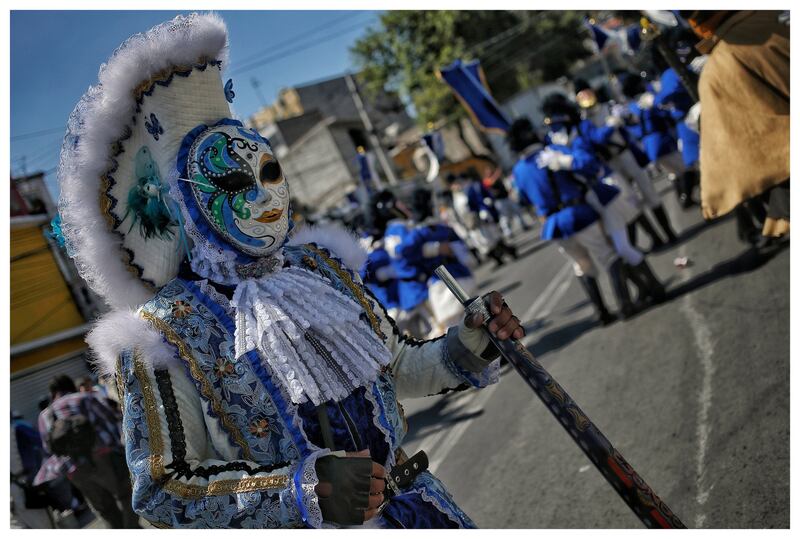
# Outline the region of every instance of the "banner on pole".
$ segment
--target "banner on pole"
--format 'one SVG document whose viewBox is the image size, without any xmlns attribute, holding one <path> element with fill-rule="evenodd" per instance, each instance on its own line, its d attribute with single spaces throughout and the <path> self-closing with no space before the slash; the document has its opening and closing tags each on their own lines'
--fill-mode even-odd
<svg viewBox="0 0 800 539">
<path fill-rule="evenodd" d="M 439 70 L 437 74 L 439 78 L 449 85 L 461 103 L 467 110 L 475 123 L 482 129 L 486 131 L 505 132 L 509 129 L 511 123 L 502 111 L 490 93 L 478 61 L 464 63 L 460 60 L 456 60 L 451 64 Z"/>
</svg>

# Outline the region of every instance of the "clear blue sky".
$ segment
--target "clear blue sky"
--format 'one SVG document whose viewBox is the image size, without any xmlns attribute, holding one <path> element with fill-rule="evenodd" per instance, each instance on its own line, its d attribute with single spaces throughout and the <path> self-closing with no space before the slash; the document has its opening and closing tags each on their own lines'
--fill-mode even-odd
<svg viewBox="0 0 800 539">
<path fill-rule="evenodd" d="M 69 114 L 86 89 L 97 82 L 98 68 L 127 37 L 170 19 L 180 12 L 165 11 L 11 11 L 11 171 L 18 174 L 24 155 L 27 172 L 52 170 L 57 165 L 59 148 Z M 239 116 L 246 117 L 261 107 L 261 99 L 251 85 L 251 79 L 256 78 L 260 84 L 260 91 L 267 102 L 273 102 L 280 88 L 340 74 L 353 66 L 348 48 L 368 27 L 377 23 L 380 11 L 219 11 L 229 27 L 230 62 L 227 73 L 233 78 L 235 94 L 234 109 Z M 238 72 L 257 60 L 270 60 L 264 64 Z M 55 184 L 55 173 L 49 172 L 47 182 L 52 191 Z M 29 138 L 24 135 L 48 130 L 53 132 Z"/>
</svg>

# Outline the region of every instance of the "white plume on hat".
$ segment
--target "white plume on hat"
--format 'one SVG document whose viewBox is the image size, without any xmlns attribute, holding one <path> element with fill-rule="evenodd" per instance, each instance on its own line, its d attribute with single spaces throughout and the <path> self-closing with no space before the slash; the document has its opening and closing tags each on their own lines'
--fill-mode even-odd
<svg viewBox="0 0 800 539">
<path fill-rule="evenodd" d="M 100 68 L 98 84 L 89 88 L 71 114 L 61 153 L 58 175 L 61 187 L 59 206 L 63 232 L 81 276 L 113 309 L 136 307 L 151 297 L 154 288 L 162 286 L 176 275 L 183 253 L 178 224 L 159 237 L 145 237 L 128 211 L 128 194 L 138 181 L 135 175 L 137 154 L 144 146 L 161 181 L 165 186 L 184 135 L 199 124 L 210 124 L 231 115 L 221 78 L 221 66 L 227 64 L 227 28 L 217 14 L 193 14 L 179 17 L 126 40 Z"/>
</svg>

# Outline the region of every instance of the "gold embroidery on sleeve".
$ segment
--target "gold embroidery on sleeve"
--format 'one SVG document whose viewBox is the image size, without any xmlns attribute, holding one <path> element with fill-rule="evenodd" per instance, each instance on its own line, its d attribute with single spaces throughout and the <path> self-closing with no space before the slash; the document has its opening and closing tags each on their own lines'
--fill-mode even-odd
<svg viewBox="0 0 800 539">
<path fill-rule="evenodd" d="M 172 479 L 166 480 L 163 485 L 163 489 L 181 498 L 197 499 L 207 496 L 236 494 L 255 491 L 285 488 L 290 478 L 286 475 L 273 475 L 258 477 L 248 477 L 237 479 L 210 481 L 207 485 L 196 485 L 182 482 Z M 160 418 L 158 412 L 158 406 L 150 379 L 137 350 L 134 354 L 134 373 L 141 386 L 144 403 L 145 418 L 148 429 L 148 441 L 150 452 L 150 467 L 153 480 L 162 481 L 166 475 L 163 453 L 164 448 Z"/>
<path fill-rule="evenodd" d="M 245 459 L 254 460 L 248 445 L 237 426 L 233 422 L 224 410 L 211 385 L 188 346 L 183 342 L 175 331 L 163 320 L 148 312 L 142 311 L 141 316 L 150 322 L 159 331 L 164 335 L 166 339 L 178 349 L 180 357 L 189 365 L 191 376 L 200 383 L 202 393 L 209 401 L 213 410 L 226 430 L 233 438 L 236 443 L 242 448 Z"/>
</svg>

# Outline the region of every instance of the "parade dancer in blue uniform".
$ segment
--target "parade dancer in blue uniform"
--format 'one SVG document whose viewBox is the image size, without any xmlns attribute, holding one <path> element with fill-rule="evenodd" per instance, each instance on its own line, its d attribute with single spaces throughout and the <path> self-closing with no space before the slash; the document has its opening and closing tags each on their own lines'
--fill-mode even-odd
<svg viewBox="0 0 800 539">
<path fill-rule="evenodd" d="M 473 264 L 466 245 L 451 227 L 443 223 L 433 215 L 432 192 L 425 188 L 419 188 L 414 191 L 411 209 L 416 226 L 405 237 L 399 247 L 400 254 L 408 262 L 420 268 L 420 272 L 430 276 L 428 280 L 428 302 L 438 330 L 430 336 L 438 336 L 444 330 L 457 322 L 462 315 L 459 303 L 447 287 L 433 271 L 442 264 L 467 292 L 471 294 L 476 293 L 477 287 L 470 268 Z"/>
<path fill-rule="evenodd" d="M 370 210 L 372 214 L 374 227 L 379 230 L 383 230 L 383 245 L 390 260 L 394 276 L 397 280 L 398 310 L 397 324 L 402 332 L 418 336 L 430 334 L 434 329 L 432 322 L 433 317 L 428 305 L 428 290 L 427 281 L 430 276 L 414 264 L 404 258 L 399 248 L 405 238 L 414 227 L 411 211 L 389 191 L 381 191 L 372 198 Z"/>
<path fill-rule="evenodd" d="M 387 224 L 384 242 L 399 281 L 400 307 L 408 313 L 426 316 L 429 328 L 427 334 L 433 337 L 440 335 L 460 314 L 459 303 L 433 271 L 442 263 L 467 291 L 473 293 L 476 287 L 468 266 L 470 262 L 467 248 L 452 228 L 432 219 L 430 191 L 416 191 L 412 208 L 408 208 L 389 191 L 381 192 L 376 198 L 375 211 L 389 217 L 396 215 Z"/>
<path fill-rule="evenodd" d="M 687 169 L 680 151 L 675 134 L 674 123 L 668 110 L 654 106 L 656 90 L 659 86 L 658 82 L 648 84 L 643 77 L 632 75 L 623 82 L 623 92 L 629 100 L 627 107 L 629 113 L 626 117 L 626 127 L 629 132 L 640 141 L 650 163 L 648 167 L 652 174 L 658 168 L 665 170 L 676 179 L 676 192 L 680 201 L 680 197 L 684 184 L 690 179 L 691 173 Z"/>
<path fill-rule="evenodd" d="M 627 179 L 615 178 L 610 167 L 603 161 L 603 157 L 608 158 L 612 155 L 609 146 L 613 145 L 617 146 L 617 150 L 622 149 L 622 139 L 613 143 L 607 140 L 614 133 L 613 129 L 604 129 L 601 134 L 589 120 L 581 119 L 578 109 L 564 94 L 555 93 L 548 96 L 543 103 L 542 110 L 546 130 L 545 143 L 579 149 L 581 153 L 588 154 L 597 160 L 598 174 L 603 177 L 603 182 L 612 185 L 621 191 L 616 205 L 627 228 L 630 243 L 635 244 L 635 233 L 637 223 L 650 235 L 652 248 L 662 247 L 663 242 L 644 213 L 641 201 L 634 192 Z M 597 207 L 598 212 L 604 211 Z"/>
<path fill-rule="evenodd" d="M 507 243 L 499 229 L 500 213 L 494 205 L 493 197 L 489 191 L 483 184 L 477 173 L 473 170 L 469 170 L 459 179 L 466 195 L 470 211 L 478 216 L 479 222 L 484 235 L 492 245 L 489 249 L 488 255 L 500 265 L 504 263 L 503 256 L 508 255 L 515 261 L 518 255 L 515 247 Z"/>
<path fill-rule="evenodd" d="M 623 177 L 629 186 L 636 186 L 642 199 L 636 198 L 638 207 L 642 210 L 636 221 L 652 239 L 654 249 L 664 245 L 644 212 L 645 206 L 651 210 L 665 235 L 667 243 L 673 243 L 677 238 L 651 178 L 644 167 L 648 162 L 647 157 L 624 126 L 623 113 L 624 107 L 617 105 L 611 107 L 606 103 L 600 103 L 593 89 L 584 82 L 578 80 L 575 84 L 576 98 L 581 108 L 580 119 L 577 128 L 581 138 L 594 151 L 597 156 L 607 163 L 613 172 Z M 635 227 L 633 223 L 628 230 L 633 233 L 630 240 L 635 244 Z M 623 184 L 619 186 L 625 190 Z"/>
<path fill-rule="evenodd" d="M 539 214 L 545 218 L 541 239 L 556 240 L 568 255 L 575 251 L 572 245 L 577 244 L 589 252 L 592 258 L 608 271 L 620 308 L 623 319 L 633 315 L 637 310 L 630 298 L 626 280 L 629 276 L 639 290 L 641 300 L 650 299 L 657 301 L 663 298 L 663 287 L 651 271 L 642 254 L 627 243 L 627 235 L 623 222 L 621 227 L 612 223 L 618 218 L 604 208 L 612 205 L 619 194 L 619 189 L 593 180 L 599 169 L 597 161 L 589 154 L 581 149 L 557 145 L 542 146 L 528 119 L 518 119 L 513 123 L 508 136 L 510 147 L 521 157 L 513 169 L 516 185 L 535 205 Z M 605 318 L 605 310 L 593 274 L 583 280 L 601 319 Z M 606 237 L 605 231 L 612 237 L 613 248 Z M 601 227 L 601 220 L 609 225 Z"/>
<path fill-rule="evenodd" d="M 368 527 L 381 528 L 454 528 L 475 526 L 442 484 L 415 456 L 407 462 L 401 446 L 407 429 L 399 399 L 427 396 L 451 389 L 485 386 L 498 380 L 499 361 L 478 316 L 461 321 L 438 340 L 420 341 L 406 338 L 357 275 L 367 256 L 350 232 L 332 227 L 291 230 L 290 184 L 268 140 L 232 118 L 233 82 L 220 78 L 227 61 L 227 29 L 219 15 L 180 16 L 126 41 L 100 70 L 100 83 L 87 91 L 69 119 L 59 167 L 61 231 L 82 278 L 112 307 L 87 337 L 101 375 L 115 380 L 120 397 L 127 465 L 130 472 L 133 510 L 157 527 L 227 528 Z M 496 291 L 486 298 L 492 316 L 487 329 L 501 340 L 525 336 L 517 320 Z"/>
<path fill-rule="evenodd" d="M 360 272 L 361 279 L 375 297 L 386 309 L 388 314 L 396 320 L 400 314 L 399 281 L 391 258 L 385 248 L 383 238 L 383 233 L 379 231 L 373 231 L 372 235 L 362 239 L 361 243 L 367 252 L 367 260 Z"/>
<path fill-rule="evenodd" d="M 528 120 L 523 118 L 515 121 L 509 130 L 508 141 L 511 150 L 518 154 L 520 159 L 513 169 L 515 188 L 533 203 L 539 215 L 544 220 L 541 235 L 542 239 L 556 241 L 560 251 L 572 260 L 575 274 L 594 306 L 600 321 L 604 326 L 616 320 L 607 309 L 597 282 L 598 275 L 592 259 L 597 260 L 608 271 L 623 316 L 633 314 L 633 307 L 625 280 L 623 262 L 616 254 L 601 230 L 599 214 L 585 201 L 586 186 L 584 182 L 569 178 L 567 171 L 556 175 L 537 163 L 537 158 L 544 149 Z"/>
<path fill-rule="evenodd" d="M 667 111 L 675 125 L 678 141 L 678 147 L 682 157 L 685 168 L 684 173 L 679 178 L 677 189 L 679 201 L 683 207 L 687 208 L 693 204 L 692 191 L 699 182 L 698 170 L 699 164 L 699 146 L 700 140 L 699 133 L 687 125 L 686 117 L 694 102 L 675 71 L 669 66 L 658 50 L 653 48 L 653 60 L 660 72 L 659 81 L 659 89 L 653 96 L 653 106 Z"/>
</svg>

